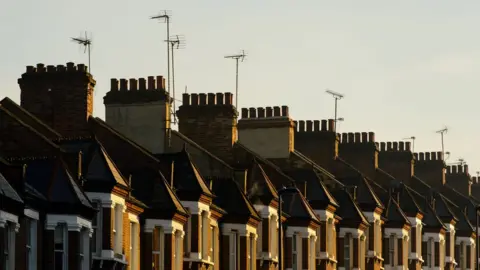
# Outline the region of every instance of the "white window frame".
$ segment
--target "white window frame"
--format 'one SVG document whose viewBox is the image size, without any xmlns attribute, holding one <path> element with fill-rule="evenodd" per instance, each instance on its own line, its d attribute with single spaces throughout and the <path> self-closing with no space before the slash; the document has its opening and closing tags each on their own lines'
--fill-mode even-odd
<svg viewBox="0 0 480 270">
<path fill-rule="evenodd" d="M 310 236 L 309 239 L 310 250 L 309 254 L 310 262 L 308 268 L 312 270 L 315 270 L 316 256 L 317 252 L 316 249 L 316 241 L 315 236 Z"/>
<path fill-rule="evenodd" d="M 9 248 L 4 248 L 4 266 L 6 270 L 14 270 L 15 268 L 15 250 L 16 226 L 17 225 L 13 223 L 8 221 L 4 224 L 4 246 Z"/>
<path fill-rule="evenodd" d="M 130 248 L 129 246 L 130 261 L 129 265 L 131 270 L 136 269 L 138 269 L 139 265 L 139 260 L 137 252 L 139 243 L 138 244 L 139 225 L 138 223 L 130 220 L 129 224 L 130 232 Z"/>
<path fill-rule="evenodd" d="M 183 242 L 184 251 L 183 249 L 184 257 L 188 257 L 191 251 L 191 237 L 190 239 L 191 233 L 191 229 L 192 231 L 191 224 L 191 220 L 192 216 L 188 217 L 187 221 L 184 225 L 184 237 Z M 188 207 L 186 207 L 187 212 L 189 212 L 190 211 Z"/>
<path fill-rule="evenodd" d="M 38 250 L 37 243 L 37 220 L 29 217 L 25 217 L 26 225 L 26 256 L 28 266 L 27 269 L 30 270 L 36 270 L 37 268 L 37 248 Z"/>
<path fill-rule="evenodd" d="M 434 250 L 433 244 L 434 246 L 434 242 L 433 238 L 429 238 L 427 241 L 427 250 L 426 252 L 427 256 L 426 261 L 426 266 L 431 267 L 433 267 L 434 262 L 434 258 L 433 254 Z"/>
<path fill-rule="evenodd" d="M 238 244 L 238 235 L 239 237 L 238 231 L 234 230 L 233 229 L 230 233 L 230 237 L 229 241 L 230 245 L 229 250 L 230 251 L 229 258 L 229 264 L 230 262 L 229 269 L 232 270 L 237 270 L 238 260 L 237 252 Z"/>
<path fill-rule="evenodd" d="M 62 249 L 56 249 L 55 245 L 54 247 L 54 254 L 56 258 L 57 254 L 57 253 L 61 253 L 63 258 L 62 257 L 63 263 L 61 269 L 56 269 L 56 259 L 54 259 L 54 270 L 67 270 L 68 268 L 68 229 L 67 224 L 63 223 L 59 223 L 55 228 L 54 233 L 54 245 L 56 244 L 57 238 L 57 232 L 60 231 L 59 233 L 61 233 L 62 237 Z"/>
<path fill-rule="evenodd" d="M 461 270 L 465 270 L 466 268 L 467 263 L 466 256 L 466 243 L 463 241 L 458 245 L 459 249 L 459 267 Z"/>
<path fill-rule="evenodd" d="M 248 263 L 250 267 L 249 269 L 251 270 L 255 270 L 256 266 L 255 268 L 254 253 L 254 245 L 256 244 L 255 241 L 255 235 L 253 234 L 249 234 L 249 236 L 248 240 L 250 241 L 249 245 L 248 258 Z"/>
<path fill-rule="evenodd" d="M 389 265 L 393 267 L 397 266 L 397 259 L 395 255 L 396 255 L 396 236 L 395 234 L 391 234 L 389 238 L 389 249 L 388 247 L 389 255 Z"/>
<path fill-rule="evenodd" d="M 423 253 L 422 252 L 422 226 L 419 222 L 416 227 L 416 251 L 419 255 L 420 257 Z"/>
<path fill-rule="evenodd" d="M 292 237 L 292 269 L 294 270 L 298 270 L 299 266 L 299 256 L 300 256 L 298 248 L 298 234 L 293 234 Z"/>
<path fill-rule="evenodd" d="M 102 231 L 103 225 L 103 209 L 102 202 L 99 200 L 92 200 L 92 203 L 97 211 L 95 223 L 92 221 L 93 236 L 92 237 L 92 254 L 95 256 L 100 257 L 102 252 L 102 239 L 103 229 Z"/>
<path fill-rule="evenodd" d="M 83 228 L 80 230 L 79 241 L 79 269 L 85 270 L 89 270 L 90 268 L 90 256 L 89 256 L 91 252 L 90 249 L 90 230 L 87 228 Z"/>
<path fill-rule="evenodd" d="M 270 231 L 269 229 L 270 237 L 270 249 L 271 255 L 273 259 L 277 259 L 278 257 L 278 233 L 278 229 L 277 216 L 275 215 L 271 215 L 269 220 L 270 226 L 269 225 Z"/>
<path fill-rule="evenodd" d="M 326 250 L 329 255 L 329 256 L 335 254 L 334 251 L 334 232 L 335 234 L 334 230 L 333 219 L 331 218 L 330 217 L 327 221 L 327 232 L 326 230 L 327 243 L 326 248 L 327 246 L 327 250 Z"/>
<path fill-rule="evenodd" d="M 216 249 L 217 248 L 216 243 L 216 234 L 217 230 L 215 226 L 214 225 L 210 225 L 211 233 L 211 243 L 210 250 L 212 257 L 211 255 L 211 260 L 215 265 L 217 264 L 217 260 Z"/>
<path fill-rule="evenodd" d="M 344 237 L 344 269 L 347 270 L 351 270 L 351 259 L 352 261 L 351 254 L 351 249 L 352 249 L 351 245 L 351 241 L 352 237 L 350 233 L 346 233 Z"/>
<path fill-rule="evenodd" d="M 201 245 L 201 258 L 207 261 L 210 261 L 209 255 L 208 240 L 208 231 L 210 227 L 209 217 L 208 216 L 208 212 L 206 211 L 202 211 L 200 216 L 201 218 Z"/>
<path fill-rule="evenodd" d="M 154 270 L 164 270 L 164 247 L 165 243 L 164 236 L 165 236 L 163 227 L 157 226 L 153 228 L 152 235 L 152 260 L 154 256 L 158 258 L 160 263 L 159 267 Z M 158 244 L 160 250 L 157 251 L 153 250 L 155 243 L 154 244 L 155 236 L 154 238 L 155 232 L 159 234 L 158 238 L 159 242 Z"/>
<path fill-rule="evenodd" d="M 124 254 L 122 253 L 123 233 L 123 212 L 124 206 L 120 204 L 115 204 L 114 209 L 114 224 L 113 228 L 114 240 L 114 253 L 117 254 Z"/>
<path fill-rule="evenodd" d="M 181 249 L 183 244 L 182 233 L 181 231 L 175 231 L 174 235 L 173 235 L 175 238 L 175 245 L 174 264 L 174 268 L 175 270 L 179 270 L 182 269 L 182 256 L 180 255 Z"/>
</svg>

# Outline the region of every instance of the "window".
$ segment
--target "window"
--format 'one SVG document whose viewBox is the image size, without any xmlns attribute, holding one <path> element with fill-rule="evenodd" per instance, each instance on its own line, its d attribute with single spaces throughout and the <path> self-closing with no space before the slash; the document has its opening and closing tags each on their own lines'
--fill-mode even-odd
<svg viewBox="0 0 480 270">
<path fill-rule="evenodd" d="M 185 233 L 183 241 L 184 251 L 184 255 L 185 257 L 189 257 L 190 249 L 191 245 L 190 247 L 191 240 L 189 236 L 190 236 L 191 228 L 191 217 L 189 217 L 184 225 L 184 233 Z M 189 212 L 189 208 L 186 208 L 187 212 Z"/>
<path fill-rule="evenodd" d="M 237 270 L 237 264 L 238 266 L 237 259 L 237 254 L 238 236 L 238 232 L 236 231 L 232 231 L 230 237 L 230 270 Z"/>
<path fill-rule="evenodd" d="M 90 238 L 89 234 L 89 230 L 85 228 L 84 228 L 80 231 L 79 248 L 79 269 L 85 270 L 89 270 L 89 256 L 90 250 L 88 249 L 89 247 Z"/>
<path fill-rule="evenodd" d="M 129 261 L 130 268 L 131 270 L 136 269 L 138 268 L 137 255 L 137 229 L 137 224 L 134 222 L 130 222 L 130 245 L 129 249 L 130 257 L 129 255 L 130 263 Z"/>
<path fill-rule="evenodd" d="M 122 254 L 123 231 L 123 206 L 118 204 L 116 204 L 114 208 L 114 224 L 113 228 L 114 242 L 114 253 L 117 254 Z"/>
<path fill-rule="evenodd" d="M 201 233 L 202 231 L 201 240 L 201 255 L 203 259 L 208 261 L 209 259 L 208 235 L 208 231 L 210 227 L 209 222 L 208 214 L 206 211 L 202 211 L 201 218 Z"/>
<path fill-rule="evenodd" d="M 363 234 L 360 238 L 360 265 L 361 269 L 366 269 L 365 265 L 366 251 L 366 241 L 367 237 L 364 235 Z M 367 229 L 364 231 L 368 231 L 368 229 Z"/>
<path fill-rule="evenodd" d="M 10 222 L 6 222 L 4 226 L 4 269 L 9 270 L 14 270 L 15 268 L 15 224 L 14 224 Z"/>
<path fill-rule="evenodd" d="M 427 244 L 427 262 L 426 262 L 428 267 L 433 267 L 433 239 L 431 238 L 429 238 Z"/>
<path fill-rule="evenodd" d="M 310 257 L 309 269 L 314 270 L 315 270 L 316 257 L 315 254 L 317 254 L 316 249 L 315 236 L 311 236 L 309 240 L 310 242 L 310 246 L 309 259 Z"/>
<path fill-rule="evenodd" d="M 318 229 L 317 230 L 317 236 L 315 244 L 315 256 L 316 258 L 320 258 L 321 250 L 321 241 L 320 237 L 321 233 L 321 230 L 325 230 L 326 228 L 326 224 L 324 225 Z"/>
<path fill-rule="evenodd" d="M 395 248 L 395 242 L 396 238 L 395 235 L 391 235 L 389 241 L 389 253 L 390 265 L 392 266 L 396 266 Z"/>
<path fill-rule="evenodd" d="M 255 234 L 250 234 L 249 239 L 250 242 L 248 259 L 249 259 L 250 270 L 254 270 L 255 268 L 255 262 L 254 257 L 255 259 L 254 252 L 255 248 L 254 248 L 256 243 L 255 242 Z"/>
<path fill-rule="evenodd" d="M 295 233 L 292 237 L 292 268 L 293 270 L 297 270 L 298 268 L 298 249 L 297 236 Z"/>
<path fill-rule="evenodd" d="M 459 258 L 459 265 L 461 270 L 465 270 L 466 268 L 466 247 L 465 242 L 461 242 L 460 245 L 457 245 Z"/>
<path fill-rule="evenodd" d="M 68 233 L 66 224 L 58 224 L 54 231 L 54 264 L 55 270 L 66 270 L 68 261 L 67 260 Z"/>
<path fill-rule="evenodd" d="M 91 244 L 92 242 L 92 253 L 96 255 L 97 256 L 101 256 L 102 242 L 102 229 L 101 231 L 102 225 L 102 212 L 103 210 L 101 206 L 101 202 L 99 201 L 94 201 L 92 203 L 93 207 L 97 210 L 97 212 L 92 221 L 92 227 L 93 231 L 92 238 Z"/>
<path fill-rule="evenodd" d="M 334 250 L 335 244 L 333 238 L 334 240 L 334 232 L 333 223 L 333 219 L 329 218 L 327 222 L 326 234 L 327 246 L 327 252 L 329 255 L 330 256 L 334 254 Z"/>
<path fill-rule="evenodd" d="M 182 269 L 181 264 L 182 266 L 183 259 L 180 252 L 182 247 L 181 246 L 183 242 L 181 238 L 182 236 L 182 232 L 180 231 L 176 231 L 174 236 L 175 238 L 175 245 L 174 264 L 174 268 L 175 270 L 179 270 Z"/>
<path fill-rule="evenodd" d="M 215 226 L 211 226 L 211 251 L 212 261 L 214 264 L 216 269 L 218 267 L 217 256 L 216 246 L 216 242 L 217 236 L 216 238 L 217 232 L 216 228 Z"/>
<path fill-rule="evenodd" d="M 26 269 L 33 270 L 37 269 L 36 268 L 37 243 L 36 234 L 37 236 L 37 221 L 33 219 L 29 218 L 26 218 L 25 230 L 26 236 L 25 234 L 26 240 Z"/>
<path fill-rule="evenodd" d="M 344 238 L 344 269 L 347 270 L 351 270 L 351 236 L 350 234 L 346 234 Z"/>
<path fill-rule="evenodd" d="M 164 270 L 163 252 L 164 242 L 164 236 L 163 229 L 160 227 L 155 227 L 152 234 L 152 269 L 155 270 Z"/>
<path fill-rule="evenodd" d="M 273 215 L 271 215 L 270 220 L 270 228 L 269 233 L 270 231 L 270 249 L 272 258 L 276 258 L 278 257 L 277 253 L 278 245 L 277 241 L 278 235 L 277 220 L 277 216 Z"/>
<path fill-rule="evenodd" d="M 417 224 L 416 229 L 416 250 L 417 254 L 422 254 L 422 226 L 421 224 Z"/>
</svg>

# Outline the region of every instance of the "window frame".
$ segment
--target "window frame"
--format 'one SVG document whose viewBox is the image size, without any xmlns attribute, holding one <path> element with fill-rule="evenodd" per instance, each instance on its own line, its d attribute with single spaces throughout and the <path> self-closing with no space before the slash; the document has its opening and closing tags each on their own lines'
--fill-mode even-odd
<svg viewBox="0 0 480 270">
<path fill-rule="evenodd" d="M 92 228 L 93 232 L 92 239 L 92 246 L 91 251 L 92 255 L 100 257 L 101 256 L 102 248 L 102 238 L 103 230 L 102 232 L 103 224 L 103 208 L 101 200 L 92 200 L 92 204 L 93 206 L 97 211 L 93 220 L 92 221 Z"/>
<path fill-rule="evenodd" d="M 123 238 L 123 212 L 124 206 L 120 204 L 115 204 L 114 209 L 114 219 L 113 217 L 114 223 L 113 230 L 112 230 L 114 237 L 114 253 L 117 254 L 123 254 L 122 250 Z"/>
<path fill-rule="evenodd" d="M 54 230 L 54 255 L 55 259 L 54 260 L 54 270 L 67 270 L 68 268 L 68 227 L 66 223 L 58 223 Z M 62 247 L 61 249 L 57 249 L 56 245 L 60 243 L 55 242 L 57 241 L 57 231 L 59 231 L 59 229 L 62 236 L 61 241 L 62 239 Z M 57 253 L 61 253 L 62 261 L 62 265 L 61 269 L 57 269 L 56 260 Z"/>
<path fill-rule="evenodd" d="M 389 265 L 393 267 L 395 267 L 397 264 L 396 251 L 396 236 L 395 234 L 391 234 L 389 237 L 389 245 L 388 249 L 389 255 Z"/>
<path fill-rule="evenodd" d="M 38 224 L 37 220 L 26 216 L 25 218 L 26 244 L 25 242 L 26 252 L 26 269 L 31 270 L 36 270 L 37 268 L 37 236 Z"/>
<path fill-rule="evenodd" d="M 292 268 L 293 270 L 297 270 L 299 266 L 299 257 L 300 253 L 298 249 L 298 234 L 294 233 L 291 238 L 292 238 Z"/>
<path fill-rule="evenodd" d="M 255 264 L 254 257 L 255 259 L 254 248 L 255 243 L 256 245 L 255 238 L 255 234 L 251 233 L 249 235 L 250 246 L 249 244 L 248 258 L 250 269 L 251 270 L 252 270 L 256 269 Z"/>
<path fill-rule="evenodd" d="M 4 266 L 6 270 L 14 270 L 15 268 L 15 252 L 16 224 L 12 222 L 8 221 L 4 224 L 4 255 L 3 253 L 4 259 Z"/>
<path fill-rule="evenodd" d="M 138 247 L 137 238 L 137 229 L 138 223 L 134 222 L 130 220 L 129 222 L 130 238 L 129 255 L 130 263 L 129 261 L 130 267 L 130 269 L 134 269 L 138 268 L 138 261 L 139 259 L 136 251 Z"/>
<path fill-rule="evenodd" d="M 159 262 L 159 266 L 158 267 L 154 266 L 153 269 L 156 270 L 164 270 L 164 234 L 165 236 L 163 227 L 159 226 L 155 226 L 152 232 L 152 266 L 154 262 L 153 257 L 158 257 Z M 158 233 L 158 249 L 160 250 L 154 250 L 155 248 L 155 233 Z"/>
<path fill-rule="evenodd" d="M 346 233 L 344 237 L 344 269 L 347 270 L 351 270 L 351 259 L 352 261 L 351 254 L 351 249 L 352 247 L 351 242 L 351 238 L 352 238 L 350 233 Z"/>
<path fill-rule="evenodd" d="M 433 267 L 433 249 L 434 249 L 433 244 L 434 246 L 433 238 L 429 238 L 427 241 L 427 250 L 426 252 L 427 256 L 426 261 L 427 259 L 427 266 L 429 267 Z"/>
<path fill-rule="evenodd" d="M 238 240 L 238 235 L 239 237 L 238 231 L 234 230 L 233 229 L 230 233 L 230 243 L 229 252 L 230 250 L 229 259 L 229 264 L 230 262 L 229 269 L 232 270 L 237 270 L 238 260 L 238 255 L 237 253 L 239 241 Z"/>
</svg>

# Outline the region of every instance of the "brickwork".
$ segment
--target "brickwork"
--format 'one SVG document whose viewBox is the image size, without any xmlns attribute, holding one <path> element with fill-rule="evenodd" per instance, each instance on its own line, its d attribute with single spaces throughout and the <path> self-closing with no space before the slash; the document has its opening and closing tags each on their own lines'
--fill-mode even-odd
<svg viewBox="0 0 480 270">
<path fill-rule="evenodd" d="M 102 229 L 103 227 L 102 236 L 102 249 L 107 250 L 113 250 L 114 244 L 114 236 L 112 232 L 114 224 L 114 209 L 113 209 L 109 207 L 107 208 L 103 208 L 103 219 L 102 217 L 103 224 Z"/>
<path fill-rule="evenodd" d="M 237 139 L 237 112 L 232 103 L 233 98 L 233 94 L 229 93 L 210 93 L 206 94 L 203 93 L 199 94 L 183 94 L 183 101 L 177 113 L 179 121 L 179 131 L 192 140 L 219 157 L 227 161 L 232 161 L 231 152 L 232 145 Z"/>
<path fill-rule="evenodd" d="M 372 132 L 358 132 L 354 133 L 342 133 L 340 138 L 339 151 L 340 156 L 371 179 L 375 179 L 376 171 L 378 167 L 378 152 L 377 147 L 375 143 L 375 134 Z"/>
<path fill-rule="evenodd" d="M 130 233 L 130 222 L 128 212 L 124 212 L 122 216 L 123 236 L 122 250 L 125 255 L 126 261 L 128 262 L 128 266 L 127 269 L 130 270 L 135 270 L 131 268 L 130 247 L 131 242 Z"/>
<path fill-rule="evenodd" d="M 446 171 L 446 183 L 448 184 L 467 197 L 472 195 L 471 190 L 472 183 L 472 179 L 469 173 L 468 169 L 468 165 L 464 164 L 458 165 L 447 166 Z"/>
<path fill-rule="evenodd" d="M 76 65 L 70 62 L 65 66 L 62 65 L 45 67 L 43 64 L 37 64 L 36 68 L 29 65 L 26 71 L 18 81 L 21 89 L 21 106 L 61 134 L 65 136 L 80 136 L 89 134 L 87 123 L 88 118 L 93 114 L 93 95 L 94 87 L 96 82 L 87 71 L 87 67 L 82 64 Z"/>
<path fill-rule="evenodd" d="M 411 180 L 414 173 L 414 157 L 411 151 L 411 142 L 401 142 L 381 142 L 379 145 L 379 167 L 380 167 L 398 180 L 408 184 Z"/>
<path fill-rule="evenodd" d="M 415 175 L 433 187 L 442 187 L 445 183 L 445 164 L 442 152 L 421 152 L 419 153 L 414 153 L 415 159 Z"/>
</svg>

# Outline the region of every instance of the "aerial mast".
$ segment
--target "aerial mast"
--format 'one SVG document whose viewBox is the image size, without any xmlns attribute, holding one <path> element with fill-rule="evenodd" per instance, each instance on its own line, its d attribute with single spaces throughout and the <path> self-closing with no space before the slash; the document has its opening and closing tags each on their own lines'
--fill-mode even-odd
<svg viewBox="0 0 480 270">
<path fill-rule="evenodd" d="M 171 12 L 166 10 L 165 10 L 161 12 L 161 14 L 155 16 L 151 16 L 150 19 L 157 20 L 166 23 L 166 32 L 167 52 L 167 81 L 168 79 L 167 86 L 167 93 L 170 94 L 170 72 L 171 68 L 170 55 L 170 30 Z"/>
<path fill-rule="evenodd" d="M 344 98 L 344 95 L 340 93 L 332 91 L 332 90 L 327 89 L 326 92 L 327 93 L 333 96 L 335 101 L 334 112 L 334 121 L 335 125 L 334 128 L 334 132 L 336 132 L 337 128 L 337 121 L 339 120 L 337 116 L 337 103 L 340 99 Z M 343 118 L 342 119 L 343 121 Z"/>
<path fill-rule="evenodd" d="M 236 64 L 236 81 L 235 106 L 237 109 L 238 111 L 238 94 L 239 76 L 239 61 L 240 59 L 242 63 L 243 62 L 245 58 L 248 55 L 246 55 L 244 50 L 242 50 L 242 51 L 240 54 L 232 55 L 225 56 L 224 58 L 234 59 Z"/>
<path fill-rule="evenodd" d="M 86 31 L 85 30 L 85 35 L 84 37 L 72 38 L 70 39 L 74 42 L 82 46 L 84 46 L 84 53 L 87 53 L 88 50 L 88 72 L 91 73 L 91 51 L 92 39 L 91 37 L 89 38 Z"/>
<path fill-rule="evenodd" d="M 169 44 L 168 46 L 171 46 L 171 54 L 172 74 L 172 91 L 173 109 L 172 113 L 173 119 L 173 123 L 175 124 L 177 123 L 176 114 L 176 108 L 175 81 L 175 64 L 174 53 L 175 49 L 183 49 L 185 46 L 185 40 L 183 36 L 179 35 L 174 35 L 176 36 L 172 36 L 169 40 L 165 41 L 170 43 Z"/>
<path fill-rule="evenodd" d="M 438 133 L 441 135 L 441 143 L 442 151 L 442 155 L 445 155 L 444 146 L 444 134 L 445 134 L 448 132 L 448 128 L 446 127 L 444 128 L 435 132 Z"/>
</svg>

